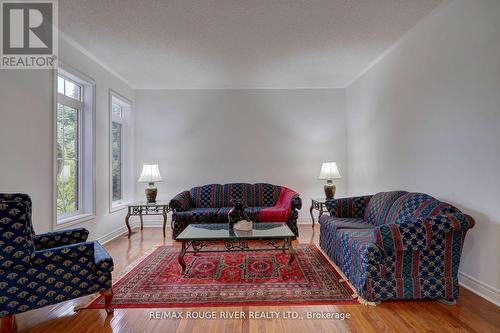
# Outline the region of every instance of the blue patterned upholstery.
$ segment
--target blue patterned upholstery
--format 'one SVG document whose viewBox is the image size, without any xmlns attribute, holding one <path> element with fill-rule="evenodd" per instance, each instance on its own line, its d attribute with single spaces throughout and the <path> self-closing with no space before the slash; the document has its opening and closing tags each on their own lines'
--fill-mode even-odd
<svg viewBox="0 0 500 333">
<path fill-rule="evenodd" d="M 253 184 L 253 202 L 248 206 L 257 207 L 270 207 L 275 205 L 278 199 L 281 192 L 281 187 L 279 186 L 263 183 Z"/>
<path fill-rule="evenodd" d="M 194 208 L 188 211 L 174 212 L 173 215 L 173 220 L 181 222 L 209 222 L 217 218 L 218 216 L 217 214 L 220 208 Z"/>
<path fill-rule="evenodd" d="M 190 191 L 183 191 L 175 196 L 173 199 L 171 199 L 169 204 L 170 208 L 178 212 L 182 211 L 186 211 L 192 207 Z"/>
<path fill-rule="evenodd" d="M 184 191 L 176 195 L 170 202 L 170 206 L 174 211 L 172 216 L 173 224 L 173 236 L 174 240 L 189 223 L 221 223 L 228 222 L 228 213 L 232 206 L 231 199 L 240 199 L 246 207 L 246 212 L 254 222 L 286 222 L 297 237 L 299 232 L 296 223 L 298 216 L 297 210 L 301 209 L 302 202 L 298 194 L 292 190 L 282 186 L 263 183 L 250 184 L 246 183 L 230 183 L 225 185 L 211 184 L 192 188 L 190 191 Z"/>
<path fill-rule="evenodd" d="M 88 232 L 83 229 L 76 229 L 39 235 L 34 235 L 31 220 L 31 201 L 28 196 L 19 194 L 0 194 L 0 317 L 6 316 L 94 293 L 106 290 L 111 288 L 111 273 L 113 269 L 113 260 L 98 242 L 85 242 Z"/>
<path fill-rule="evenodd" d="M 356 198 L 336 199 L 329 202 L 329 209 L 335 216 L 323 215 L 320 219 L 320 246 L 331 259 L 339 266 L 362 297 L 370 301 L 393 299 L 442 298 L 453 300 L 458 297 L 458 271 L 463 243 L 467 230 L 473 227 L 475 222 L 470 216 L 462 213 L 455 207 L 422 193 L 409 193 L 402 191 L 395 191 L 375 194 L 365 206 L 364 219 L 354 218 L 338 218 L 342 214 L 352 216 L 360 213 L 354 214 L 353 203 L 360 200 Z M 352 207 L 348 209 L 338 209 L 338 207 Z"/>
<path fill-rule="evenodd" d="M 328 199 L 325 204 L 329 213 L 332 217 L 347 218 L 363 218 L 365 213 L 366 208 L 371 199 L 372 196 L 360 196 L 358 197 L 345 198 L 335 199 Z"/>
<path fill-rule="evenodd" d="M 254 199 L 253 198 L 254 193 L 253 190 L 253 185 L 246 183 L 231 183 L 223 185 L 223 199 L 221 207 L 232 207 L 231 202 L 232 199 L 237 199 L 241 201 L 244 205 L 249 206 L 253 206 Z"/>
<path fill-rule="evenodd" d="M 393 204 L 398 198 L 407 193 L 408 192 L 402 191 L 393 191 L 391 192 L 383 192 L 375 194 L 370 200 L 367 207 L 365 211 L 364 219 L 369 223 L 375 225 L 380 225 L 386 223 L 386 216 Z"/>
</svg>

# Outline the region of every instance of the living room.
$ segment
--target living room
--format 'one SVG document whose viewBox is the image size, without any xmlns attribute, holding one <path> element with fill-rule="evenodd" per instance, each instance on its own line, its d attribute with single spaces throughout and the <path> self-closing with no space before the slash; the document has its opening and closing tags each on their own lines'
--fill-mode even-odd
<svg viewBox="0 0 500 333">
<path fill-rule="evenodd" d="M 0 135 L 0 326 L 1 332 L 180 332 L 211 331 L 250 332 L 359 331 L 459 331 L 494 332 L 500 325 L 500 208 L 500 153 L 500 0 L 407 0 L 343 1 L 261 0 L 155 1 L 112 0 L 6 1 L 1 2 Z"/>
</svg>

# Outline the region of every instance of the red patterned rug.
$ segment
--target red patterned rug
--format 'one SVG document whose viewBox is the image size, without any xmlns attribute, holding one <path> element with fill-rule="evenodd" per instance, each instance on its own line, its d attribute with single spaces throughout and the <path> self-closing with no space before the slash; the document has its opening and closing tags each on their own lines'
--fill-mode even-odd
<svg viewBox="0 0 500 333">
<path fill-rule="evenodd" d="M 116 308 L 159 308 L 209 306 L 270 305 L 356 304 L 351 288 L 344 282 L 339 281 L 343 279 L 315 245 L 297 245 L 296 250 L 296 257 L 291 267 L 286 266 L 290 255 L 279 251 L 203 253 L 196 255 L 186 254 L 185 259 L 187 265 L 186 274 L 182 276 L 177 259 L 179 248 L 168 246 L 159 247 L 128 272 L 113 285 L 114 294 L 113 303 Z M 86 308 L 103 308 L 104 301 L 101 295 Z"/>
</svg>

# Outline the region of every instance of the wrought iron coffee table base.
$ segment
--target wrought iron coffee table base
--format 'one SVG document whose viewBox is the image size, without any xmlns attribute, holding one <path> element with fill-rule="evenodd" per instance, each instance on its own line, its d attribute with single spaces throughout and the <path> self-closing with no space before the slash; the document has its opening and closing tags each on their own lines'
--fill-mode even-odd
<svg viewBox="0 0 500 333">
<path fill-rule="evenodd" d="M 192 253 L 196 255 L 200 253 L 235 252 L 258 251 L 268 251 L 272 250 L 281 251 L 289 251 L 290 255 L 288 265 L 290 267 L 295 258 L 295 251 L 292 245 L 292 237 L 288 237 L 284 238 L 276 239 L 269 240 L 271 239 L 262 240 L 270 246 L 266 248 L 258 248 L 254 249 L 250 248 L 248 240 L 244 239 L 224 240 L 224 249 L 214 249 L 212 250 L 208 247 L 212 244 L 220 243 L 220 241 L 182 240 L 181 250 L 178 257 L 178 261 L 182 269 L 182 273 L 184 276 L 187 266 L 184 257 L 186 253 Z"/>
</svg>

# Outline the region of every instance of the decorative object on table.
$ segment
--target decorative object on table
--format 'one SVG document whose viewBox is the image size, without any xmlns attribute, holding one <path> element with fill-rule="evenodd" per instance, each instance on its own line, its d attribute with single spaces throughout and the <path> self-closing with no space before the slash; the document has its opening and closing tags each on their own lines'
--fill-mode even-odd
<svg viewBox="0 0 500 333">
<path fill-rule="evenodd" d="M 164 246 L 156 248 L 135 266 L 127 269 L 128 273 L 114 283 L 115 294 L 113 304 L 117 309 L 148 308 L 185 308 L 215 306 L 231 306 L 314 305 L 359 304 L 353 296 L 354 292 L 316 246 L 311 244 L 299 244 L 296 248 L 296 259 L 291 267 L 287 266 L 288 254 L 277 251 L 258 251 L 219 253 L 206 253 L 186 256 L 187 269 L 183 275 L 177 261 L 178 247 Z M 86 308 L 97 309 L 103 308 L 103 298 L 97 298 Z M 257 248 L 257 244 L 252 244 L 251 248 Z M 254 241 L 263 245 L 263 241 Z M 238 274 L 233 273 L 238 269 Z"/>
<path fill-rule="evenodd" d="M 422 299 L 439 298 L 452 303 L 459 297 L 458 274 L 462 247 L 467 231 L 475 225 L 474 219 L 470 216 L 462 213 L 458 208 L 422 193 L 411 193 L 404 191 L 389 191 L 373 195 L 327 200 L 326 205 L 330 215 L 324 214 L 320 219 L 320 246 L 336 265 L 342 269 L 349 281 L 357 290 L 359 295 L 367 301 L 376 302 L 391 299 Z"/>
<path fill-rule="evenodd" d="M 128 231 L 128 237 L 132 236 L 131 235 L 131 229 L 130 225 L 129 220 L 131 216 L 140 216 L 141 230 L 143 230 L 143 216 L 159 215 L 163 216 L 163 237 L 166 237 L 166 232 L 165 232 L 167 220 L 167 214 L 170 209 L 169 205 L 164 202 L 158 201 L 153 203 L 143 202 L 134 203 L 128 205 L 128 212 L 126 216 L 125 221 Z"/>
<path fill-rule="evenodd" d="M 341 177 L 339 170 L 337 166 L 336 162 L 323 162 L 320 173 L 319 178 L 327 181 L 324 186 L 324 190 L 326 198 L 329 199 L 334 198 L 336 190 L 336 186 L 333 183 L 333 179 L 340 179 Z"/>
<path fill-rule="evenodd" d="M 146 198 L 148 203 L 152 203 L 156 202 L 157 192 L 157 187 L 155 186 L 155 182 L 159 182 L 163 180 L 162 179 L 159 170 L 158 164 L 144 164 L 141 174 L 137 182 L 149 183 L 148 184 L 145 190 Z"/>
<path fill-rule="evenodd" d="M 170 206 L 173 211 L 172 218 L 173 230 L 172 234 L 174 239 L 191 223 L 228 223 L 228 214 L 232 207 L 230 200 L 234 198 L 240 198 L 245 205 L 244 211 L 255 224 L 262 222 L 286 222 L 294 234 L 298 236 L 297 220 L 298 216 L 298 211 L 302 206 L 302 202 L 298 193 L 284 186 L 275 185 L 264 183 L 251 184 L 245 183 L 232 183 L 228 184 L 213 184 L 195 187 L 177 194 L 170 202 Z"/>
<path fill-rule="evenodd" d="M 249 231 L 252 230 L 253 223 L 248 216 L 245 211 L 245 206 L 240 199 L 231 199 L 230 203 L 234 206 L 232 207 L 228 214 L 228 224 L 230 229 L 233 228 L 237 230 Z"/>
<path fill-rule="evenodd" d="M 111 302 L 113 295 L 111 287 L 112 283 L 113 260 L 104 248 L 96 241 L 86 241 L 89 233 L 86 229 L 78 228 L 40 234 L 34 234 L 32 220 L 32 205 L 31 198 L 25 194 L 0 194 L 0 244 L 3 244 L 0 254 L 0 327 L 8 330 L 12 329 L 15 314 L 100 292 L 103 296 L 103 306 L 109 315 L 113 313 Z"/>
<path fill-rule="evenodd" d="M 319 214 L 318 219 L 323 215 L 323 213 L 327 212 L 326 205 L 326 200 L 328 199 L 322 198 L 311 198 L 310 214 L 312 221 L 312 226 L 314 229 L 315 221 L 313 213 L 313 210 L 318 210 Z"/>
</svg>

